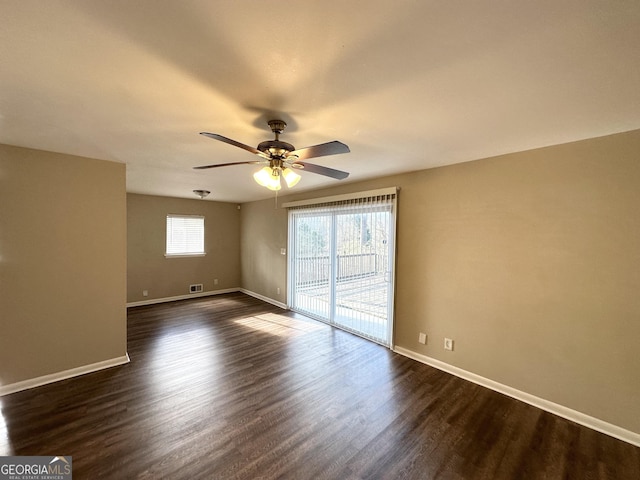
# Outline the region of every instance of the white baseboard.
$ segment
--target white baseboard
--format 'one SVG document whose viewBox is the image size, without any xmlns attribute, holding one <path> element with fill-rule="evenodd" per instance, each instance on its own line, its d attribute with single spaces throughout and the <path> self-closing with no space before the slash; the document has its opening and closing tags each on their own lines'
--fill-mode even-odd
<svg viewBox="0 0 640 480">
<path fill-rule="evenodd" d="M 284 303 L 278 301 L 262 295 L 245 289 L 239 289 L 239 291 L 253 297 L 263 301 L 279 307 L 283 309 L 288 309 L 288 306 Z"/>
<path fill-rule="evenodd" d="M 22 381 L 0 387 L 0 397 L 21 391 L 33 388 L 78 376 L 129 363 L 130 359 L 127 353 L 123 356 L 119 357 L 87 365 Z"/>
<path fill-rule="evenodd" d="M 584 426 L 626 442 L 640 447 L 640 434 L 623 428 L 583 413 L 530 394 L 486 378 L 438 360 L 401 347 L 395 347 L 394 351 L 402 355 L 477 384 L 521 401 Z"/>
<path fill-rule="evenodd" d="M 126 304 L 127 308 L 169 302 L 207 296 L 217 295 L 242 291 L 241 289 L 236 287 L 237 288 L 231 288 L 197 293 L 193 293 L 182 295 L 169 297 L 157 298 L 140 301 L 133 302 L 129 302 Z"/>
<path fill-rule="evenodd" d="M 129 302 L 126 304 L 127 308 L 133 307 L 150 305 L 168 302 L 183 300 L 200 297 L 210 296 L 236 292 L 240 292 L 284 309 L 289 309 L 286 304 L 265 296 L 245 289 L 236 287 L 236 288 L 223 289 L 219 290 L 196 293 L 169 297 L 157 298 L 146 300 L 133 302 Z"/>
</svg>

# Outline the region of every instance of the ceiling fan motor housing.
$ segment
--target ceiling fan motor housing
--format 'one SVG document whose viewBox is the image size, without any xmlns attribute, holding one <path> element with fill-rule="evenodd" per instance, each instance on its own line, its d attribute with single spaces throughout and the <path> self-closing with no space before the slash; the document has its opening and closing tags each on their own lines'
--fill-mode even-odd
<svg viewBox="0 0 640 480">
<path fill-rule="evenodd" d="M 262 141 L 257 147 L 257 149 L 267 154 L 272 158 L 282 159 L 286 158 L 287 154 L 295 150 L 294 146 L 288 143 L 277 140 Z"/>
<path fill-rule="evenodd" d="M 275 135 L 275 139 L 273 140 L 261 142 L 257 147 L 257 149 L 269 155 L 273 159 L 284 159 L 290 152 L 295 151 L 295 147 L 287 142 L 283 142 L 279 140 L 279 135 L 283 132 L 286 127 L 286 122 L 277 119 L 275 120 L 269 120 L 268 124 Z"/>
</svg>

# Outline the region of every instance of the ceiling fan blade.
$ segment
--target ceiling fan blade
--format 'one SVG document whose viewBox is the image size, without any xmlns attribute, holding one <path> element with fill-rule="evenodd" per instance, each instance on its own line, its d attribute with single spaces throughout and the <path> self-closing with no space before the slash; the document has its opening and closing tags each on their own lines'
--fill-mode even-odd
<svg viewBox="0 0 640 480">
<path fill-rule="evenodd" d="M 338 141 L 333 141 L 296 150 L 290 153 L 287 157 L 296 156 L 298 160 L 304 160 L 310 158 L 346 153 L 351 152 L 348 146 Z"/>
<path fill-rule="evenodd" d="M 263 161 L 246 161 L 244 162 L 235 162 L 219 164 L 215 164 L 202 166 L 192 167 L 195 169 L 206 169 L 220 167 L 235 165 L 250 164 L 265 164 L 269 162 Z"/>
<path fill-rule="evenodd" d="M 302 165 L 305 171 L 322 175 L 340 180 L 348 177 L 350 173 L 310 163 L 296 161 L 293 165 L 295 169 L 295 165 Z"/>
<path fill-rule="evenodd" d="M 221 135 L 207 132 L 200 132 L 200 134 L 216 140 L 222 141 L 223 142 L 243 149 L 257 155 L 261 156 L 265 158 L 270 158 L 259 150 L 255 148 L 228 138 Z"/>
</svg>

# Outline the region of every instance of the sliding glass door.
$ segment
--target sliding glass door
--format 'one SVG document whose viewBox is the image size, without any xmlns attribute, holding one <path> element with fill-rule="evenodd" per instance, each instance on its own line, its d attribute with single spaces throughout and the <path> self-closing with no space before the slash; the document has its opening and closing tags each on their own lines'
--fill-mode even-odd
<svg viewBox="0 0 640 480">
<path fill-rule="evenodd" d="M 289 269 L 290 305 L 293 310 L 313 317 L 385 345 L 391 345 L 393 311 L 394 221 L 395 194 L 370 197 L 290 209 L 289 215 L 290 261 Z"/>
<path fill-rule="evenodd" d="M 300 211 L 290 216 L 290 230 L 293 226 L 294 237 L 293 248 L 289 247 L 291 265 L 289 278 L 292 286 L 290 298 L 292 309 L 320 319 L 327 320 L 331 318 L 332 288 L 330 280 L 333 276 L 333 266 L 331 261 L 333 248 L 331 235 L 333 219 L 331 213 L 320 211 L 316 212 Z"/>
</svg>

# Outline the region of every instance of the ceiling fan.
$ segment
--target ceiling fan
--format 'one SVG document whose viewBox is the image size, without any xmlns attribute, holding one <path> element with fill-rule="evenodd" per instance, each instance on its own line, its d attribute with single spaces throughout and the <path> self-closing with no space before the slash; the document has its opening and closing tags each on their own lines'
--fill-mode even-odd
<svg viewBox="0 0 640 480">
<path fill-rule="evenodd" d="M 294 146 L 286 142 L 280 141 L 279 136 L 284 130 L 287 124 L 281 120 L 269 120 L 268 124 L 275 136 L 274 140 L 263 141 L 255 148 L 241 143 L 218 134 L 202 132 L 200 134 L 246 150 L 262 158 L 261 160 L 217 164 L 194 167 L 196 169 L 205 169 L 244 164 L 266 165 L 253 175 L 256 183 L 276 191 L 281 189 L 281 179 L 283 177 L 289 189 L 300 181 L 300 176 L 293 170 L 300 169 L 340 180 L 348 177 L 350 173 L 306 162 L 306 159 L 351 152 L 349 147 L 338 141 L 329 142 L 296 150 Z"/>
</svg>

